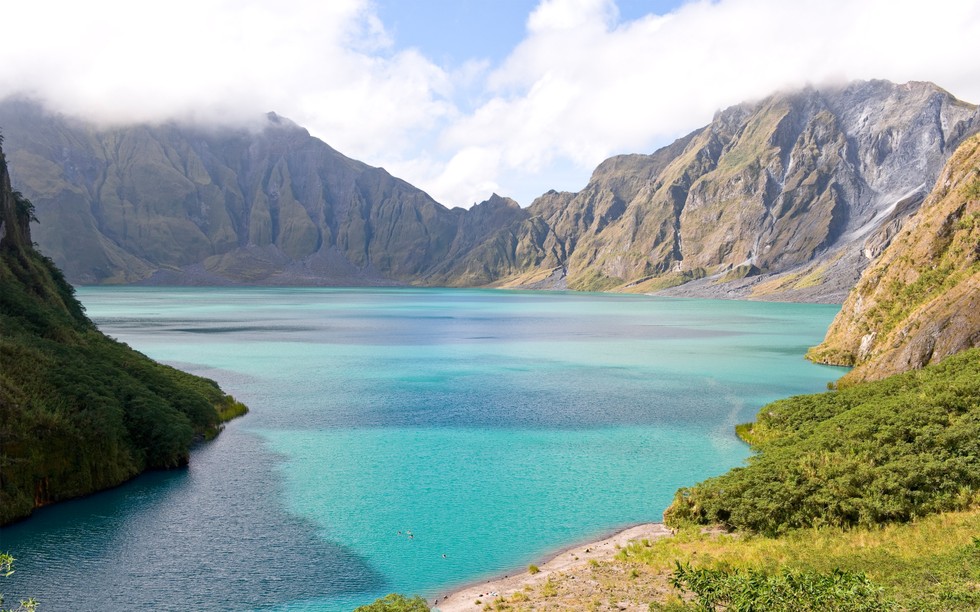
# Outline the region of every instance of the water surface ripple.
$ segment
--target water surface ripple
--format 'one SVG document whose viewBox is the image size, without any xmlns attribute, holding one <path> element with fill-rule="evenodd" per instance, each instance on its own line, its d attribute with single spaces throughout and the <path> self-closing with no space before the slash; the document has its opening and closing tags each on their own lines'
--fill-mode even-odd
<svg viewBox="0 0 980 612">
<path fill-rule="evenodd" d="M 9 598 L 35 595 L 46 609 L 348 610 L 391 591 L 437 596 L 461 582 L 517 569 L 560 547 L 635 522 L 658 520 L 675 490 L 742 463 L 749 452 L 733 435 L 733 425 L 749 420 L 763 403 L 793 394 L 819 391 L 842 370 L 805 363 L 802 353 L 822 338 L 837 306 L 668 299 L 643 296 L 427 289 L 83 288 L 78 295 L 102 330 L 156 359 L 214 379 L 251 408 L 251 414 L 231 424 L 217 440 L 195 449 L 189 469 L 149 474 L 112 491 L 38 511 L 31 520 L 3 529 L 0 547 L 18 557 L 17 572 L 3 586 Z"/>
</svg>

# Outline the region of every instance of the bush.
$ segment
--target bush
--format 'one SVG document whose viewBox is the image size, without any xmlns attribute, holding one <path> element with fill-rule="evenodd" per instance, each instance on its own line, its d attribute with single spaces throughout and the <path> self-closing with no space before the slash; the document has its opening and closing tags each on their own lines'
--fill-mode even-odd
<svg viewBox="0 0 980 612">
<path fill-rule="evenodd" d="M 672 527 L 687 524 L 720 524 L 730 529 L 776 534 L 795 528 L 827 525 L 836 527 L 877 526 L 894 522 L 905 522 L 930 513 L 968 508 L 980 498 L 980 348 L 953 355 L 937 365 L 873 382 L 858 384 L 835 392 L 790 398 L 762 407 L 749 436 L 758 452 L 747 465 L 678 492 L 664 519 Z"/>
<path fill-rule="evenodd" d="M 836 570 L 828 574 L 785 571 L 771 575 L 755 569 L 729 571 L 713 569 L 694 569 L 691 565 L 678 563 L 670 581 L 676 588 L 689 590 L 696 595 L 698 604 L 705 610 L 757 610 L 799 612 L 832 610 L 842 612 L 881 611 L 895 608 L 894 604 L 883 599 L 882 590 L 861 574 Z"/>
<path fill-rule="evenodd" d="M 356 608 L 353 612 L 426 612 L 430 609 L 423 598 L 417 595 L 409 598 L 397 593 L 391 593 L 381 598 L 370 604 Z"/>
</svg>

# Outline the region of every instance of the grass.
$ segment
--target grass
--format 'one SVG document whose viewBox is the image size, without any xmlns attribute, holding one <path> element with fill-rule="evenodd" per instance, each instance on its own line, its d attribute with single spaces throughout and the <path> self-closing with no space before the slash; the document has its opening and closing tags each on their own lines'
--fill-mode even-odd
<svg viewBox="0 0 980 612">
<path fill-rule="evenodd" d="M 873 583 L 882 588 L 885 599 L 895 602 L 899 607 L 912 610 L 975 610 L 980 608 L 980 508 L 967 511 L 933 515 L 908 524 L 892 525 L 876 529 L 851 529 L 823 528 L 794 530 L 775 538 L 758 535 L 711 534 L 694 528 L 681 529 L 675 537 L 656 541 L 650 547 L 635 543 L 622 550 L 618 556 L 621 561 L 642 563 L 659 572 L 674 572 L 677 563 L 715 570 L 760 570 L 772 574 L 785 571 L 829 574 L 837 570 L 863 574 Z"/>
<path fill-rule="evenodd" d="M 965 194 L 968 199 L 975 200 L 980 199 L 980 169 L 974 169 L 974 179 L 965 186 Z"/>
<path fill-rule="evenodd" d="M 913 282 L 906 283 L 901 279 L 892 280 L 889 288 L 888 299 L 882 299 L 873 312 L 869 313 L 872 328 L 879 334 L 887 334 L 908 318 L 917 308 L 945 292 L 967 277 L 980 270 L 980 262 L 960 269 L 955 259 L 944 259 L 930 267 L 921 271 Z"/>
<path fill-rule="evenodd" d="M 752 291 L 752 297 L 759 298 L 769 295 L 786 291 L 806 289 L 819 286 L 823 283 L 830 268 L 844 256 L 846 251 L 842 249 L 824 262 L 816 265 L 810 264 L 793 272 L 783 273 L 769 280 L 757 284 Z"/>
<path fill-rule="evenodd" d="M 703 278 L 707 275 L 707 271 L 701 267 L 696 269 L 680 272 L 668 272 L 661 275 L 650 276 L 639 279 L 615 288 L 614 291 L 628 293 L 642 293 L 658 291 L 682 285 L 693 280 L 697 280 Z"/>
<path fill-rule="evenodd" d="M 824 281 L 827 270 L 828 272 L 829 265 L 824 264 L 815 268 L 815 269 L 801 278 L 793 285 L 793 289 L 802 289 L 809 288 L 821 285 Z"/>
</svg>

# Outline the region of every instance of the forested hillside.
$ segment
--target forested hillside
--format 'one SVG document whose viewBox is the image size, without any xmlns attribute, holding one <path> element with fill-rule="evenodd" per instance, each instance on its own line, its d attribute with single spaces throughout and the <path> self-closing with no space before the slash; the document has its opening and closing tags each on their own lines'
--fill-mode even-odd
<svg viewBox="0 0 980 612">
<path fill-rule="evenodd" d="M 676 525 L 689 521 L 704 524 L 721 524 L 733 529 L 776 534 L 792 529 L 822 526 L 874 528 L 942 511 L 965 510 L 980 502 L 980 348 L 959 353 L 936 365 L 818 395 L 797 396 L 770 404 L 761 410 L 756 422 L 742 429 L 742 435 L 757 451 L 748 465 L 679 492 L 664 518 Z"/>
<path fill-rule="evenodd" d="M 147 469 L 176 467 L 187 464 L 192 442 L 217 435 L 223 421 L 245 413 L 245 407 L 221 391 L 216 383 L 161 365 L 101 333 L 88 318 L 59 269 L 33 247 L 29 225 L 34 218 L 33 203 L 11 188 L 5 157 L 0 148 L 0 524 L 26 517 L 37 507 L 120 484 Z"/>
</svg>

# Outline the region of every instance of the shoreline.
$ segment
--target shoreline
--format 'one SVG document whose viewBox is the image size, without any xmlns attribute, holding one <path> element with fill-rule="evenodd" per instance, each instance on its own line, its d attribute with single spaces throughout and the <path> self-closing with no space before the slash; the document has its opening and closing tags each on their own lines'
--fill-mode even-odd
<svg viewBox="0 0 980 612">
<path fill-rule="evenodd" d="M 546 559 L 537 573 L 531 574 L 526 567 L 515 573 L 496 577 L 459 587 L 448 595 L 429 602 L 434 612 L 458 612 L 482 610 L 484 605 L 500 597 L 508 597 L 528 587 L 543 585 L 553 574 L 572 571 L 587 567 L 590 561 L 605 561 L 613 559 L 618 551 L 632 541 L 646 539 L 653 540 L 671 536 L 673 532 L 662 523 L 643 523 L 622 529 L 602 538 L 573 545 L 559 551 Z"/>
</svg>

